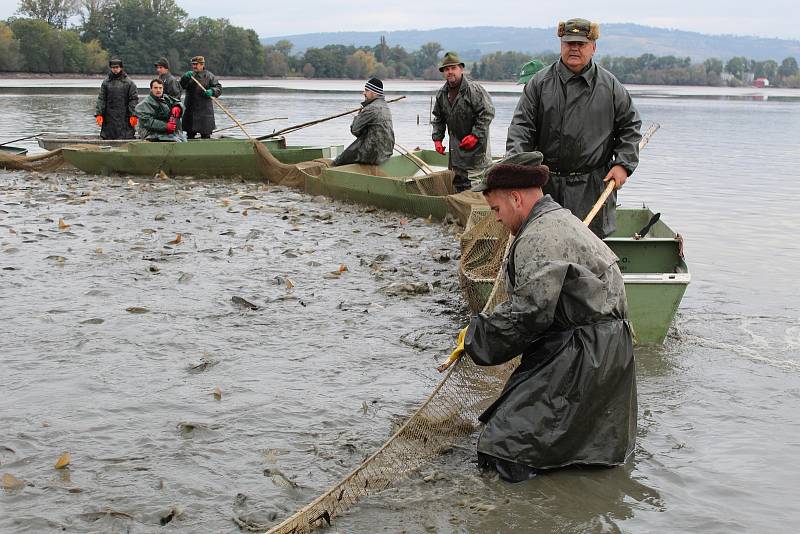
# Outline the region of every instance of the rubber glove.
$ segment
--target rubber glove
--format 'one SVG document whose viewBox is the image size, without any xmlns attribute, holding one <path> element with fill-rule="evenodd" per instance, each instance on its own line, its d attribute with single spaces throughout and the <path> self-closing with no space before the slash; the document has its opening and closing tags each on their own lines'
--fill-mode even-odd
<svg viewBox="0 0 800 534">
<path fill-rule="evenodd" d="M 438 372 L 443 372 L 455 363 L 462 355 L 464 351 L 464 345 L 465 337 L 468 327 L 465 327 L 460 331 L 457 339 L 457 343 L 456 347 L 446 361 L 437 367 Z"/>
<path fill-rule="evenodd" d="M 193 76 L 194 72 L 195 71 L 189 70 L 191 71 L 187 71 L 183 76 L 183 77 L 188 78 Z"/>
<path fill-rule="evenodd" d="M 176 105 L 172 107 L 171 112 L 171 116 L 175 118 L 180 118 L 182 113 L 181 107 Z"/>
<path fill-rule="evenodd" d="M 439 154 L 445 155 L 445 148 L 443 145 L 441 140 L 436 140 L 434 141 L 435 149 Z"/>
<path fill-rule="evenodd" d="M 167 121 L 166 128 L 167 133 L 172 134 L 175 132 L 176 128 L 176 121 L 175 117 L 172 117 Z"/>
<path fill-rule="evenodd" d="M 138 123 L 138 119 L 136 116 L 132 116 L 129 118 L 129 122 L 131 126 L 132 127 L 136 127 Z"/>
<path fill-rule="evenodd" d="M 208 97 L 212 97 L 213 95 L 213 90 L 211 89 L 206 89 L 203 93 L 204 96 Z"/>
<path fill-rule="evenodd" d="M 97 125 L 97 126 L 102 127 L 103 123 L 104 120 L 102 115 L 96 115 L 95 117 Z"/>
<path fill-rule="evenodd" d="M 469 134 L 463 138 L 460 143 L 458 147 L 466 150 L 470 150 L 474 149 L 477 144 L 479 140 L 474 134 Z"/>
</svg>

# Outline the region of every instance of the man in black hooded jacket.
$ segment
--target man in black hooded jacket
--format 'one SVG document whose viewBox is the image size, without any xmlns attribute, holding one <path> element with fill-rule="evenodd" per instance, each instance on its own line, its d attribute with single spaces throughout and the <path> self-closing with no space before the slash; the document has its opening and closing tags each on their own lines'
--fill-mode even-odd
<svg viewBox="0 0 800 534">
<path fill-rule="evenodd" d="M 135 110 L 138 100 L 138 94 L 136 85 L 127 75 L 123 69 L 123 62 L 118 59 L 113 59 L 109 62 L 110 72 L 107 78 L 102 82 L 96 105 L 95 116 L 97 125 L 101 127 L 101 138 L 109 140 L 120 139 L 133 139 L 135 135 L 135 128 L 138 122 Z"/>
</svg>

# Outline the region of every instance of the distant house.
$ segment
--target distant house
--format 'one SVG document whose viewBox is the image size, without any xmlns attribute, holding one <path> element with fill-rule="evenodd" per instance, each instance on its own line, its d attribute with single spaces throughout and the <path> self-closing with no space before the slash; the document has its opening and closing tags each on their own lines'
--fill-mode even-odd
<svg viewBox="0 0 800 534">
<path fill-rule="evenodd" d="M 758 77 L 760 78 L 756 78 L 753 82 L 753 86 L 758 88 L 762 88 L 767 87 L 770 85 L 768 78 L 764 77 Z"/>
</svg>

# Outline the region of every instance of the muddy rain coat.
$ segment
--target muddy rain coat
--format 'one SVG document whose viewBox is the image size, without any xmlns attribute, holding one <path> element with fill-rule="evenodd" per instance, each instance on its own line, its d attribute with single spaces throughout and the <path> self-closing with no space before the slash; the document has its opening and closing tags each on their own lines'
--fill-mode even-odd
<svg viewBox="0 0 800 534">
<path fill-rule="evenodd" d="M 448 98 L 448 83 L 444 84 L 436 94 L 432 122 L 433 130 L 432 137 L 433 141 L 444 141 L 445 129 L 449 134 L 449 155 L 451 168 L 466 171 L 480 171 L 490 163 L 491 157 L 489 142 L 490 125 L 496 113 L 490 95 L 481 85 L 468 79 L 466 75 L 464 75 L 459 90 L 452 104 Z M 472 151 L 459 148 L 459 142 L 470 133 L 478 137 L 478 143 Z"/>
<path fill-rule="evenodd" d="M 465 352 L 479 365 L 498 365 L 522 353 L 521 363 L 509 379 L 500 396 L 480 418 L 485 425 L 478 441 L 478 453 L 541 470 L 576 464 L 614 465 L 623 463 L 633 450 L 636 429 L 637 407 L 634 359 L 623 280 L 613 252 L 570 212 L 546 196 L 537 202 L 512 245 L 506 267 L 506 277 L 510 299 L 488 315 L 480 314 L 471 321 L 465 340 Z"/>
<path fill-rule="evenodd" d="M 356 163 L 379 165 L 391 157 L 394 147 L 395 140 L 391 112 L 388 105 L 383 97 L 377 97 L 362 104 L 363 108 L 359 112 L 354 119 L 351 126 L 351 133 L 358 138 L 341 153 L 334 162 L 334 166 Z"/>
<path fill-rule="evenodd" d="M 214 97 L 220 97 L 223 88 L 214 74 L 206 70 L 194 73 L 194 78 L 198 80 L 203 87 L 202 89 L 189 77 L 184 76 L 180 80 L 180 85 L 186 92 L 184 103 L 186 110 L 183 119 L 183 130 L 189 132 L 197 132 L 203 134 L 211 134 L 216 127 L 214 113 L 214 104 L 211 98 L 204 95 L 205 89 L 211 89 Z"/>
<path fill-rule="evenodd" d="M 138 126 L 139 139 L 158 141 L 172 141 L 185 140 L 185 136 L 181 130 L 181 118 L 176 119 L 176 128 L 175 133 L 171 134 L 167 133 L 167 123 L 171 116 L 171 109 L 177 105 L 183 110 L 183 104 L 178 100 L 166 94 L 160 98 L 156 98 L 151 94 L 136 106 L 136 112 L 139 119 Z"/>
<path fill-rule="evenodd" d="M 135 135 L 135 130 L 130 124 L 129 120 L 131 116 L 135 116 L 135 108 L 138 102 L 138 94 L 136 86 L 123 70 L 119 75 L 109 74 L 107 78 L 102 82 L 96 105 L 95 115 L 103 115 L 103 124 L 101 128 L 101 138 L 110 140 L 117 139 L 133 139 Z"/>
<path fill-rule="evenodd" d="M 544 163 L 551 168 L 551 178 L 543 191 L 552 195 L 556 201 L 583 220 L 606 187 L 603 179 L 612 166 L 620 164 L 632 175 L 638 164 L 641 119 L 627 90 L 611 73 L 592 62 L 582 74 L 574 75 L 560 60 L 538 72 L 525 86 L 509 127 L 506 147 L 507 155 L 537 150 L 544 154 Z M 616 228 L 616 190 L 592 223 L 592 230 L 601 237 L 609 235 Z"/>
</svg>

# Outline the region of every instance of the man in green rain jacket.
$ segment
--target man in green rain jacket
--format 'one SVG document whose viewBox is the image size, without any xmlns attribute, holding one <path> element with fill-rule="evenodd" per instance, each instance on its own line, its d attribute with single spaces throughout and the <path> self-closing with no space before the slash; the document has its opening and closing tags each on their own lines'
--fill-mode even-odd
<svg viewBox="0 0 800 534">
<path fill-rule="evenodd" d="M 186 141 L 186 137 L 181 128 L 181 118 L 183 114 L 183 105 L 179 100 L 164 93 L 164 85 L 158 77 L 150 82 L 150 93 L 136 108 L 136 112 L 139 118 L 138 127 L 139 138 L 150 141 Z"/>
<path fill-rule="evenodd" d="M 603 192 L 607 181 L 614 180 L 617 190 L 634 171 L 638 163 L 641 120 L 628 92 L 613 75 L 592 61 L 599 35 L 599 25 L 583 19 L 571 19 L 558 25 L 558 35 L 561 39 L 561 59 L 535 74 L 525 86 L 509 127 L 506 148 L 508 155 L 535 150 L 542 152 L 551 172 L 551 179 L 544 191 L 582 220 Z M 613 192 L 590 227 L 601 238 L 613 232 L 616 226 L 616 192 Z"/>
<path fill-rule="evenodd" d="M 457 193 L 466 190 L 471 186 L 469 175 L 482 172 L 492 159 L 489 140 L 490 125 L 496 113 L 491 98 L 486 90 L 479 84 L 470 80 L 463 74 L 465 65 L 454 52 L 447 52 L 439 69 L 444 75 L 446 82 L 436 94 L 432 122 L 434 147 L 440 154 L 444 154 L 446 149 L 443 142 L 446 129 L 449 135 L 449 168 L 455 172 L 453 184 Z"/>
<path fill-rule="evenodd" d="M 514 482 L 527 480 L 541 470 L 577 465 L 615 466 L 624 463 L 633 452 L 636 429 L 637 407 L 634 357 L 624 284 L 614 253 L 579 220 L 541 191 L 550 176 L 539 152 L 525 152 L 508 157 L 490 168 L 484 181 L 472 190 L 481 191 L 495 215 L 514 235 L 505 269 L 508 301 L 496 307 L 490 314 L 477 314 L 459 336 L 459 346 L 440 368 L 441 372 L 465 351 L 477 365 L 500 365 L 521 354 L 521 360 L 498 398 L 479 418 L 485 425 L 477 442 L 479 465 L 496 470 L 503 479 Z"/>
</svg>

